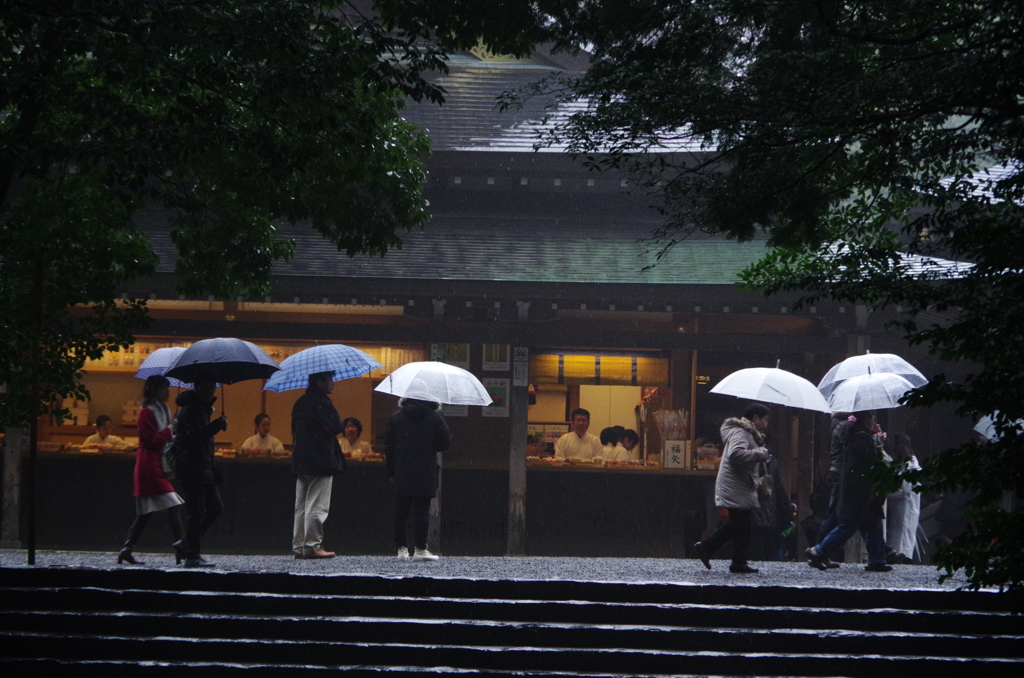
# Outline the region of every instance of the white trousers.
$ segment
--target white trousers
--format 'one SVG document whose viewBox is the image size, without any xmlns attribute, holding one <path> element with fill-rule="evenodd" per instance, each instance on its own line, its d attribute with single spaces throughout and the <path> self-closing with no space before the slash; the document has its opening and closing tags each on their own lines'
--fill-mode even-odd
<svg viewBox="0 0 1024 678">
<path fill-rule="evenodd" d="M 333 476 L 299 475 L 296 479 L 296 493 L 293 534 L 293 551 L 297 553 L 310 554 L 321 548 L 323 537 L 323 525 L 328 515 L 330 506 Z"/>
</svg>

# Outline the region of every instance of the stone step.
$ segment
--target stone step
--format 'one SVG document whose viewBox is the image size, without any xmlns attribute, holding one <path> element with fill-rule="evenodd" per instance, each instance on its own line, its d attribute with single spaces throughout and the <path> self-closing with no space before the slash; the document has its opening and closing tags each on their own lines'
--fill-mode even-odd
<svg viewBox="0 0 1024 678">
<path fill-rule="evenodd" d="M 265 592 L 283 594 L 464 598 L 557 601 L 585 600 L 595 602 L 670 604 L 786 606 L 826 609 L 878 609 L 1004 612 L 1009 608 L 1007 598 L 994 592 L 962 592 L 943 590 L 896 590 L 761 586 L 690 585 L 674 583 L 616 583 L 562 580 L 510 580 L 444 579 L 421 576 L 397 577 L 358 574 L 323 576 L 270 572 L 236 572 L 124 568 L 107 570 L 17 567 L 0 569 L 0 585 L 15 588 L 57 588 L 61 587 L 250 593 Z"/>
<path fill-rule="evenodd" d="M 475 647 L 453 643 L 443 644 L 259 641 L 235 641 L 217 638 L 103 638 L 57 634 L 20 634 L 0 634 L 0 641 L 6 648 L 4 662 L 43 657 L 71 665 L 106 663 L 134 662 L 137 669 L 161 663 L 192 667 L 200 666 L 271 667 L 280 670 L 307 668 L 345 670 L 373 667 L 377 670 L 404 671 L 412 667 L 446 673 L 483 672 L 505 675 L 540 672 L 568 675 L 708 675 L 871 676 L 904 674 L 961 677 L 977 671 L 994 678 L 1022 675 L 1024 661 L 935 657 L 835 654 L 698 652 L 576 648 L 518 647 Z"/>
<path fill-rule="evenodd" d="M 280 676 L 315 668 L 345 670 L 350 676 L 429 672 L 473 675 L 618 676 L 707 675 L 862 676 L 927 674 L 960 678 L 976 671 L 988 678 L 1024 675 L 1024 617 L 1009 613 L 1006 598 L 990 593 L 608 583 L 595 582 L 478 580 L 360 575 L 167 571 L 139 568 L 112 570 L 9 568 L 0 570 L 0 668 L 6 675 L 58 669 L 61 676 L 100 675 L 109 678 L 139 671 L 172 675 L 187 670 L 191 676 L 246 671 L 245 677 Z"/>
<path fill-rule="evenodd" d="M 38 612 L 0 612 L 0 632 L 16 635 L 91 636 L 99 638 L 214 638 L 242 642 L 330 642 L 341 639 L 351 643 L 381 643 L 446 645 L 452 643 L 481 648 L 499 647 L 574 648 L 597 650 L 612 648 L 622 651 L 756 653 L 887 655 L 938 657 L 1021 659 L 1024 655 L 1024 636 L 927 634 L 904 632 L 856 632 L 843 629 L 818 631 L 782 626 L 766 630 L 743 627 L 705 628 L 680 625 L 673 626 L 612 624 L 602 619 L 592 624 L 568 624 L 537 620 L 525 622 L 479 621 L 446 618 L 416 619 L 361 617 L 302 618 L 294 616 L 280 617 L 146 614 L 132 613 L 94 614 Z"/>
<path fill-rule="evenodd" d="M 940 634 L 1003 635 L 1024 636 L 1024 616 L 1001 612 L 932 611 L 891 609 L 825 609 L 789 606 L 774 606 L 570 601 L 552 601 L 521 599 L 450 598 L 435 596 L 372 596 L 180 591 L 55 588 L 40 589 L 0 588 L 3 598 L 0 609 L 93 613 L 152 612 L 183 614 L 300 617 L 344 617 L 483 620 L 507 622 L 540 621 L 565 624 L 597 624 L 764 629 L 786 628 L 825 632 L 841 629 L 853 632 L 882 632 Z"/>
</svg>

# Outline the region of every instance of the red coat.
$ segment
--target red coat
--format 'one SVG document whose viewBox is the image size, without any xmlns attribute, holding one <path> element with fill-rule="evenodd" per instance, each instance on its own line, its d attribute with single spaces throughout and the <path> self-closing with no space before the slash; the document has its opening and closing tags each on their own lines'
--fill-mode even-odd
<svg viewBox="0 0 1024 678">
<path fill-rule="evenodd" d="M 175 491 L 172 485 L 163 474 L 161 462 L 163 447 L 173 438 L 169 426 L 159 431 L 156 418 L 150 408 L 143 408 L 139 411 L 138 422 L 138 434 L 139 442 L 134 473 L 134 497 L 140 497 L 160 495 Z"/>
</svg>

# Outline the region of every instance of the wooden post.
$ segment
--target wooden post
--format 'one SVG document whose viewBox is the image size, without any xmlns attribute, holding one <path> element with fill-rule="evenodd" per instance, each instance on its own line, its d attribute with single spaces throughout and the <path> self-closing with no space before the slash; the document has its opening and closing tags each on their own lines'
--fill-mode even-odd
<svg viewBox="0 0 1024 678">
<path fill-rule="evenodd" d="M 2 523 L 0 523 L 0 544 L 1 548 L 20 549 L 23 545 L 23 535 L 21 529 L 21 518 L 23 509 L 22 498 L 22 472 L 29 439 L 29 431 L 25 429 L 6 428 L 6 445 L 4 450 Z"/>
<path fill-rule="evenodd" d="M 442 453 L 437 453 L 436 458 L 438 469 L 438 482 L 435 499 L 431 502 L 429 510 L 428 537 L 428 548 L 432 545 L 438 554 L 443 554 L 443 546 L 441 542 L 441 505 L 443 493 L 443 458 Z"/>
<path fill-rule="evenodd" d="M 524 364 L 518 367 L 514 366 L 509 392 L 509 410 L 511 430 L 509 454 L 509 484 L 507 542 L 507 555 L 526 555 L 526 531 L 525 500 L 527 476 L 526 471 L 526 444 L 528 416 L 528 386 L 524 383 L 516 384 L 519 376 L 525 382 L 525 375 L 520 373 L 528 367 Z M 522 364 L 526 361 L 515 361 Z"/>
<path fill-rule="evenodd" d="M 34 283 L 31 297 L 33 324 L 33 338 L 30 371 L 29 404 L 31 415 L 29 433 L 28 459 L 22 470 L 24 481 L 24 499 L 27 516 L 27 565 L 35 565 L 36 529 L 36 467 L 38 443 L 38 407 L 41 394 L 41 388 L 37 369 L 40 363 L 42 334 L 44 321 L 43 311 L 45 299 L 45 274 L 43 258 L 39 257 L 35 262 Z"/>
</svg>

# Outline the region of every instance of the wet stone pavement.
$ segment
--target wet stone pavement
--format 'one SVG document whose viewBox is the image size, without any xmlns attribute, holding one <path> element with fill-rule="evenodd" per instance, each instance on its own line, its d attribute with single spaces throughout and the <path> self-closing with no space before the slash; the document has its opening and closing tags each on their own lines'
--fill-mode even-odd
<svg viewBox="0 0 1024 678">
<path fill-rule="evenodd" d="M 712 571 L 707 571 L 698 560 L 680 559 L 632 558 L 538 557 L 530 556 L 504 557 L 442 557 L 436 562 L 417 562 L 382 556 L 342 556 L 321 560 L 296 560 L 291 556 L 267 555 L 209 555 L 208 559 L 217 566 L 212 572 L 282 572 L 325 576 L 369 575 L 389 577 L 423 577 L 443 579 L 500 580 L 549 580 L 638 583 L 673 583 L 685 586 L 694 585 L 907 590 L 954 590 L 966 583 L 962 575 L 940 584 L 938 571 L 934 566 L 898 565 L 889 573 L 865 573 L 863 565 L 845 564 L 839 569 L 822 572 L 809 567 L 805 562 L 751 562 L 761 571 L 757 574 L 741 575 L 728 573 L 728 560 L 712 560 Z M 114 570 L 132 566 L 116 565 L 116 552 L 57 551 L 41 550 L 36 552 L 35 568 L 84 568 Z M 145 562 L 143 568 L 178 571 L 171 553 L 136 552 L 136 557 Z M 0 567 L 27 567 L 27 550 L 0 550 Z"/>
</svg>

